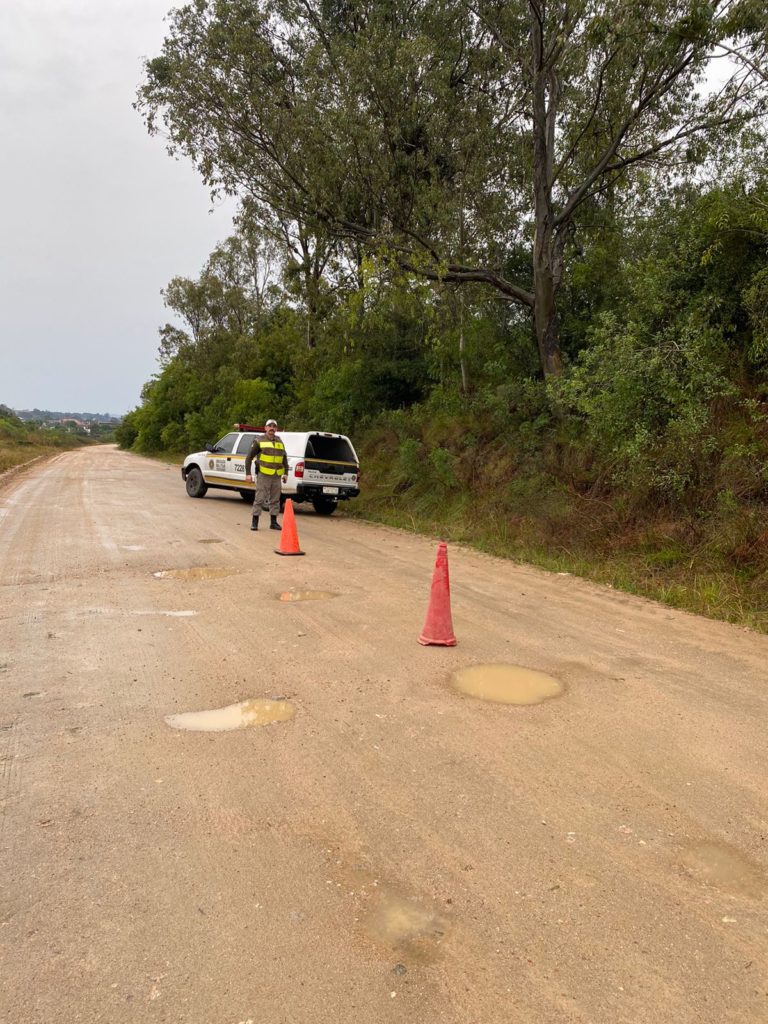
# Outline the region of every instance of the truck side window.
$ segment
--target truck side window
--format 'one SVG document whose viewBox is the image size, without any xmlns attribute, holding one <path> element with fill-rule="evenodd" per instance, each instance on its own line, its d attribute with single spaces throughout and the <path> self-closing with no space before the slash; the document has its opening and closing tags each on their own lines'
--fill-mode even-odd
<svg viewBox="0 0 768 1024">
<path fill-rule="evenodd" d="M 229 433 L 215 444 L 214 448 L 217 453 L 230 454 L 232 453 L 238 434 L 236 433 Z"/>
<path fill-rule="evenodd" d="M 243 434 L 237 446 L 236 454 L 241 455 L 247 455 L 250 449 L 254 439 L 257 435 L 253 432 L 248 434 Z"/>
</svg>

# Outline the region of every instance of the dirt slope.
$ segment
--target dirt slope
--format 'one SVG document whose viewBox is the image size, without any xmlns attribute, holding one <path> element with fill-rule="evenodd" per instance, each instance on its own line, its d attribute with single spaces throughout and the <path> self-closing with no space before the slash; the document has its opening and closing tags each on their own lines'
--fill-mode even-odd
<svg viewBox="0 0 768 1024">
<path fill-rule="evenodd" d="M 768 638 L 680 613 L 564 576 L 549 575 L 463 550 L 449 550 L 456 648 L 423 648 L 415 642 L 424 621 L 436 544 L 395 531 L 298 512 L 303 559 L 276 556 L 276 533 L 248 531 L 249 508 L 235 495 L 187 499 L 177 469 L 101 447 L 68 453 L 11 481 L 0 494 L 0 1020 L 11 1022 L 183 1022 L 189 1024 L 344 1022 L 656 1024 L 746 1024 L 768 1020 L 768 788 L 765 783 Z M 504 706 L 461 696 L 449 686 L 452 671 L 498 661 L 543 670 L 563 681 L 564 696 L 532 707 Z M 164 717 L 260 697 L 287 698 L 297 711 L 292 720 L 220 734 L 170 729 Z M 324 600 L 278 601 L 288 591 L 331 592 Z M 223 572 L 159 578 L 154 573 L 203 567 Z"/>
</svg>

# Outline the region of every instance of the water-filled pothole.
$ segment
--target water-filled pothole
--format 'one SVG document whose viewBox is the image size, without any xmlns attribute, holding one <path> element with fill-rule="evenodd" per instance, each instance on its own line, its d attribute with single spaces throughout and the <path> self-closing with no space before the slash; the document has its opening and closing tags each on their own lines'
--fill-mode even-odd
<svg viewBox="0 0 768 1024">
<path fill-rule="evenodd" d="M 283 602 L 304 601 L 312 601 L 330 599 L 339 595 L 335 593 L 326 591 L 316 591 L 308 590 L 306 591 L 291 591 L 283 592 L 277 595 L 277 599 Z"/>
<path fill-rule="evenodd" d="M 738 850 L 727 844 L 715 841 L 700 841 L 689 844 L 683 851 L 680 858 L 681 864 L 689 875 L 706 884 L 743 895 L 757 897 L 763 894 L 768 886 L 768 879 L 761 868 Z"/>
<path fill-rule="evenodd" d="M 295 713 L 295 706 L 284 700 L 250 699 L 227 707 L 197 712 L 189 712 L 170 715 L 165 718 L 166 723 L 176 729 L 207 732 L 230 731 L 255 726 L 262 726 L 291 719 Z"/>
<path fill-rule="evenodd" d="M 238 569 L 230 568 L 198 567 L 194 567 L 189 569 L 173 569 L 154 572 L 153 576 L 160 579 L 193 580 L 207 580 L 220 579 L 239 573 Z"/>
<path fill-rule="evenodd" d="M 436 956 L 447 927 L 445 920 L 435 910 L 425 907 L 385 890 L 379 892 L 376 903 L 363 922 L 364 931 L 374 941 L 393 950 L 398 950 L 417 960 L 428 961 Z"/>
<path fill-rule="evenodd" d="M 470 696 L 489 701 L 517 705 L 533 705 L 561 695 L 564 691 L 564 685 L 554 677 L 542 672 L 512 665 L 500 664 L 490 664 L 473 666 L 456 672 L 452 677 L 452 682 L 455 688 Z"/>
</svg>

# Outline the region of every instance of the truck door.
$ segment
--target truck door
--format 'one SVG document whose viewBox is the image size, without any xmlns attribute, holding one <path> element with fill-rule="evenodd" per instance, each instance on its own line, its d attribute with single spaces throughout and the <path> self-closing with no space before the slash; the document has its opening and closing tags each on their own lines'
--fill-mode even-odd
<svg viewBox="0 0 768 1024">
<path fill-rule="evenodd" d="M 215 450 L 207 455 L 205 462 L 205 470 L 204 474 L 206 481 L 212 484 L 236 486 L 236 476 L 232 462 L 234 448 L 239 437 L 238 432 L 233 432 L 224 436 L 213 446 Z"/>
<path fill-rule="evenodd" d="M 249 451 L 254 439 L 257 435 L 254 433 L 243 433 L 240 438 L 231 457 L 231 470 L 235 483 L 240 490 L 254 490 L 256 484 L 245 482 L 245 458 Z M 254 470 L 252 466 L 252 474 Z"/>
</svg>

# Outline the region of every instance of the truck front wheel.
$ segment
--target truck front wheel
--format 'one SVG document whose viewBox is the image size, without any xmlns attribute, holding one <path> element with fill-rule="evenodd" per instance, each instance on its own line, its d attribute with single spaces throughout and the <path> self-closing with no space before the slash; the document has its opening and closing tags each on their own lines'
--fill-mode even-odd
<svg viewBox="0 0 768 1024">
<path fill-rule="evenodd" d="M 200 498 L 204 497 L 208 489 L 201 472 L 198 467 L 192 467 L 188 472 L 186 478 L 186 491 L 189 496 L 195 498 Z"/>
</svg>

